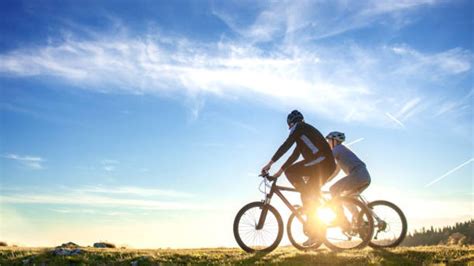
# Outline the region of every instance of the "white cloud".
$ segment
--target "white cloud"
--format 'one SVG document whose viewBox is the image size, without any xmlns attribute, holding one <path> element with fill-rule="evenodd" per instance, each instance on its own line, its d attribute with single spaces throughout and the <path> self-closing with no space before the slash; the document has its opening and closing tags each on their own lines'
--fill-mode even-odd
<svg viewBox="0 0 474 266">
<path fill-rule="evenodd" d="M 24 190 L 15 190 L 11 191 L 5 188 L 0 198 L 0 204 L 20 204 L 24 203 L 33 204 L 48 204 L 62 206 L 88 206 L 87 210 L 94 210 L 94 208 L 109 208 L 113 207 L 128 208 L 136 208 L 150 210 L 171 210 L 212 209 L 210 205 L 203 204 L 202 202 L 195 202 L 171 201 L 167 198 L 188 198 L 192 194 L 170 190 L 151 189 L 138 187 L 81 187 L 74 189 L 56 189 L 53 191 L 47 191 L 33 192 Z M 53 208 L 59 212 L 66 212 L 72 208 Z"/>
<path fill-rule="evenodd" d="M 98 213 L 96 210 L 88 209 L 76 209 L 78 208 L 72 209 L 63 208 L 60 208 L 56 209 L 50 209 L 51 211 L 59 213 L 68 214 L 73 213 L 90 214 L 94 214 L 94 215 Z"/>
<path fill-rule="evenodd" d="M 425 54 L 415 50 L 405 45 L 399 45 L 390 47 L 394 54 L 400 56 L 400 65 L 394 73 L 397 74 L 407 74 L 420 72 L 421 73 L 430 73 L 431 75 L 425 77 L 432 77 L 429 79 L 436 79 L 440 75 L 444 76 L 446 75 L 462 73 L 468 71 L 472 68 L 473 55 L 470 51 L 459 48 L 455 48 L 434 54 Z"/>
<path fill-rule="evenodd" d="M 356 45 L 340 47 L 301 47 L 296 51 L 278 50 L 268 55 L 257 48 L 240 43 L 227 43 L 221 42 L 214 44 L 194 43 L 186 39 L 157 36 L 144 39 L 101 39 L 90 41 L 73 41 L 69 39 L 59 45 L 28 49 L 20 49 L 0 56 L 0 60 L 5 63 L 0 66 L 0 70 L 3 74 L 27 76 L 38 75 L 56 76 L 81 88 L 108 93 L 169 94 L 195 99 L 197 95 L 214 95 L 218 97 L 242 97 L 285 109 L 296 106 L 304 110 L 331 118 L 345 117 L 351 121 L 368 121 L 372 124 L 384 123 L 383 115 L 387 107 L 388 99 L 402 93 L 387 95 L 388 88 L 394 86 L 392 72 L 405 73 L 397 76 L 407 79 L 417 74 L 418 69 L 406 70 L 407 65 L 416 64 L 416 56 L 400 61 L 384 48 L 367 50 Z M 466 58 L 448 52 L 454 65 L 465 65 L 464 72 L 471 68 Z M 201 99 L 198 105 L 195 101 L 189 101 L 196 117 L 203 103 Z M 105 163 L 104 170 L 113 172 L 115 164 Z M 446 74 L 456 74 L 458 71 L 446 71 Z M 418 95 L 408 95 L 409 98 L 418 98 Z M 68 69 L 78 69 L 79 73 Z"/>
<path fill-rule="evenodd" d="M 362 13 L 373 14 L 382 14 L 386 13 L 399 11 L 417 7 L 425 5 L 433 5 L 442 1 L 436 0 L 400 0 L 396 1 L 386 0 L 373 0 L 368 2 L 368 9 Z"/>
<path fill-rule="evenodd" d="M 450 113 L 460 114 L 465 113 L 472 115 L 472 105 L 474 93 L 474 89 L 471 89 L 465 96 L 460 98 L 461 99 L 454 99 L 448 100 L 450 99 L 445 99 L 441 102 L 440 102 L 438 110 L 435 112 L 434 116 L 436 117 L 446 115 Z"/>
<path fill-rule="evenodd" d="M 414 112 L 417 106 L 417 104 L 422 100 L 418 97 L 412 99 L 406 103 L 405 104 L 397 114 L 396 116 L 401 118 L 399 119 L 402 120 L 403 120 L 409 117 L 415 113 L 416 112 Z"/>
<path fill-rule="evenodd" d="M 410 11 L 435 5 L 442 1 L 436 0 L 381 1 L 377 0 L 350 2 L 342 0 L 334 1 L 260 1 L 258 5 L 252 5 L 252 11 L 257 10 L 257 16 L 249 17 L 247 12 L 234 12 L 245 4 L 239 1 L 234 3 L 227 1 L 219 4 L 219 2 L 214 5 L 213 14 L 222 20 L 230 28 L 248 41 L 253 42 L 266 42 L 284 37 L 286 42 L 293 42 L 299 40 L 318 39 L 330 37 L 345 33 L 357 29 L 367 27 L 374 23 L 383 22 L 392 27 L 398 28 L 410 23 Z"/>
<path fill-rule="evenodd" d="M 178 197 L 192 197 L 192 194 L 173 190 L 167 190 L 147 188 L 135 187 L 128 186 L 114 187 L 92 186 L 87 186 L 79 189 L 74 190 L 80 193 L 92 193 L 115 194 L 126 194 L 146 197 L 147 196 L 157 196 Z"/>
<path fill-rule="evenodd" d="M 23 156 L 15 154 L 7 154 L 2 156 L 4 158 L 17 161 L 26 166 L 32 169 L 42 169 L 44 168 L 42 164 L 44 161 L 44 159 L 40 157 L 34 156 L 27 156 L 29 155 Z"/>
<path fill-rule="evenodd" d="M 116 167 L 119 163 L 119 161 L 115 160 L 105 159 L 101 161 L 102 169 L 107 172 L 112 172 L 116 170 Z"/>
</svg>

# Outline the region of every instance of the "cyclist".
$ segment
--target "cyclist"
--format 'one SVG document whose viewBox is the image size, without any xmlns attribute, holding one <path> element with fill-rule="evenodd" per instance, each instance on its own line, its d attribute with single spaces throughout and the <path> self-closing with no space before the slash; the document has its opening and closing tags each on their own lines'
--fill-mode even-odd
<svg viewBox="0 0 474 266">
<path fill-rule="evenodd" d="M 315 212 L 316 208 L 314 205 L 319 197 L 321 188 L 335 170 L 336 166 L 333 155 L 330 148 L 323 135 L 315 128 L 311 125 L 306 123 L 302 114 L 297 110 L 293 110 L 287 117 L 287 122 L 290 132 L 288 138 L 279 148 L 268 163 L 262 169 L 262 173 L 267 173 L 273 164 L 279 159 L 296 143 L 296 146 L 292 153 L 287 160 L 273 176 L 277 178 L 284 172 L 291 184 L 300 192 L 304 210 L 305 210 L 308 216 L 308 228 L 303 229 L 308 237 L 308 240 L 303 244 L 311 247 L 318 239 L 317 221 Z M 304 160 L 294 163 L 301 154 Z"/>
<path fill-rule="evenodd" d="M 348 148 L 342 144 L 345 140 L 345 133 L 334 131 L 325 136 L 332 150 L 333 155 L 337 163 L 337 167 L 336 170 L 332 176 L 336 176 L 341 169 L 347 175 L 330 187 L 331 195 L 334 197 L 344 192 L 362 192 L 370 184 L 371 180 L 370 175 L 366 167 L 365 163 Z"/>
<path fill-rule="evenodd" d="M 358 194 L 367 188 L 371 181 L 370 175 L 366 167 L 365 163 L 348 148 L 342 144 L 345 140 L 345 133 L 334 131 L 329 133 L 326 137 L 335 159 L 337 163 L 336 171 L 331 175 L 330 179 L 337 175 L 341 169 L 342 169 L 346 176 L 342 178 L 330 187 L 331 196 L 335 197 L 344 193 L 352 194 L 356 193 Z M 346 231 L 350 230 L 351 224 L 343 213 L 343 208 L 339 205 L 336 209 L 337 216 L 342 225 L 342 229 Z M 355 217 L 358 217 L 358 209 L 351 205 L 345 206 L 352 214 L 353 222 Z"/>
</svg>

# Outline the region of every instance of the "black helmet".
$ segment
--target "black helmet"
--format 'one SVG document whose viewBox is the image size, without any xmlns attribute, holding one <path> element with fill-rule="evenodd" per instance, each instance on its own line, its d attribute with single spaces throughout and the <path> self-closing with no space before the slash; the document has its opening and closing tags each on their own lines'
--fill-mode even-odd
<svg viewBox="0 0 474 266">
<path fill-rule="evenodd" d="M 303 121 L 304 118 L 302 114 L 297 110 L 293 110 L 287 117 L 287 121 L 288 125 L 290 125 L 299 122 Z"/>
</svg>

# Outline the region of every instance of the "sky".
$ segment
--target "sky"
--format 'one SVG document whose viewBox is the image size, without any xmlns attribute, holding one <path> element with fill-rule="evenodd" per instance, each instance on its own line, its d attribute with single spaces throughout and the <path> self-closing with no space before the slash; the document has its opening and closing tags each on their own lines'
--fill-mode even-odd
<svg viewBox="0 0 474 266">
<path fill-rule="evenodd" d="M 323 1 L 15 1 L 0 1 L 0 240 L 24 246 L 54 246 L 71 241 L 87 246 L 101 240 L 138 248 L 164 248 L 237 246 L 232 234 L 232 223 L 236 213 L 246 203 L 263 199 L 258 174 L 289 134 L 285 116 L 293 109 L 301 110 L 307 121 L 324 134 L 335 130 L 345 132 L 351 149 L 365 162 L 372 177 L 372 183 L 364 193 L 367 200 L 387 199 L 400 206 L 407 216 L 410 231 L 426 226 L 443 226 L 474 218 L 473 153 L 473 2 L 467 0 Z M 287 218 L 288 212 L 277 197 L 272 202 Z M 287 155 L 275 164 L 271 172 L 278 170 Z M 278 183 L 289 185 L 283 175 Z M 289 195 L 296 205 L 299 197 Z"/>
</svg>

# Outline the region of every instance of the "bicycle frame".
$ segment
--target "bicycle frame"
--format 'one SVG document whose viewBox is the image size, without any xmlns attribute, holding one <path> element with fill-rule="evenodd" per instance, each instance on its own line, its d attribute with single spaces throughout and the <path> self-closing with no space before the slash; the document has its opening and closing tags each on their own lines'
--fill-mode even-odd
<svg viewBox="0 0 474 266">
<path fill-rule="evenodd" d="M 273 182 L 269 193 L 267 193 L 264 202 L 264 206 L 263 208 L 257 224 L 256 229 L 258 230 L 262 229 L 265 221 L 268 210 L 265 206 L 269 205 L 272 198 L 274 194 L 276 194 L 290 210 L 290 211 L 294 213 L 298 220 L 303 224 L 305 223 L 303 219 L 300 214 L 286 198 L 282 192 L 282 191 L 299 192 L 299 191 L 294 188 L 289 187 L 279 186 L 276 184 L 276 180 Z"/>
<path fill-rule="evenodd" d="M 378 222 L 382 221 L 378 215 L 374 212 L 372 208 L 368 207 L 369 201 L 366 200 L 361 194 L 357 193 L 355 194 L 348 194 L 347 196 L 354 198 L 357 200 L 358 200 L 365 205 L 374 219 Z"/>
<path fill-rule="evenodd" d="M 359 194 L 355 195 L 352 196 L 357 199 L 365 205 L 374 219 L 378 222 L 382 221 L 381 220 L 379 216 L 374 212 L 372 208 L 368 207 L 369 202 L 363 197 Z"/>
<path fill-rule="evenodd" d="M 258 230 L 262 229 L 265 221 L 268 210 L 265 206 L 269 205 L 272 198 L 275 193 L 297 218 L 304 225 L 304 220 L 300 214 L 286 198 L 282 192 L 283 191 L 300 192 L 294 188 L 288 187 L 280 186 L 276 184 L 277 180 L 273 180 L 270 191 L 266 195 L 264 202 L 264 206 L 258 221 L 256 228 Z M 367 206 L 368 202 L 359 194 L 351 196 L 361 201 L 365 205 Z M 379 217 L 369 208 L 370 213 L 372 214 L 375 219 L 379 221 Z M 321 195 L 326 195 L 331 194 L 329 191 L 321 191 Z M 319 198 L 323 201 L 323 197 Z"/>
</svg>

